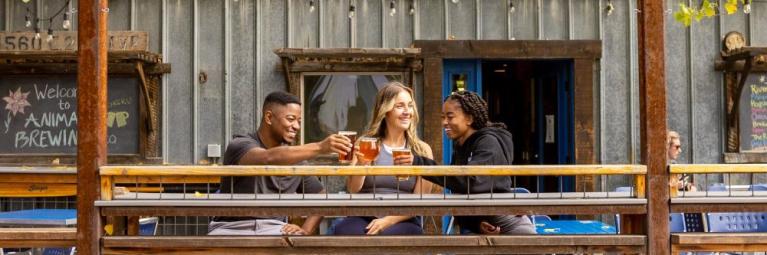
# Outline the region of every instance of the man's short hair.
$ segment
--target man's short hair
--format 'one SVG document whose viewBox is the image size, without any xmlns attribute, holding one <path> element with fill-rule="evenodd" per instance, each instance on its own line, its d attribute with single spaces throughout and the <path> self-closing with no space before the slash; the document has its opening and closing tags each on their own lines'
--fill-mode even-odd
<svg viewBox="0 0 767 255">
<path fill-rule="evenodd" d="M 263 111 L 269 110 L 272 106 L 277 105 L 285 106 L 289 104 L 296 104 L 301 105 L 300 99 L 296 96 L 287 92 L 279 91 L 268 94 L 263 103 Z"/>
<path fill-rule="evenodd" d="M 678 132 L 672 130 L 668 130 L 667 135 L 667 145 L 669 145 L 669 147 L 674 140 L 679 140 L 680 138 L 680 136 Z"/>
</svg>

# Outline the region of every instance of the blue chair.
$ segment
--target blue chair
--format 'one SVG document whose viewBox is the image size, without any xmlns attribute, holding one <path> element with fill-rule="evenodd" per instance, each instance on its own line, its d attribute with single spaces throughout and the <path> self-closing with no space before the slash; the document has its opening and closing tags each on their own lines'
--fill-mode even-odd
<svg viewBox="0 0 767 255">
<path fill-rule="evenodd" d="M 687 232 L 684 218 L 684 214 L 680 213 L 671 213 L 670 216 L 669 230 L 673 233 L 683 232 Z"/>
<path fill-rule="evenodd" d="M 75 253 L 75 247 L 70 247 L 68 248 L 45 248 L 42 253 L 44 255 L 74 255 Z"/>
<path fill-rule="evenodd" d="M 714 183 L 710 185 L 709 185 L 707 190 L 710 191 L 727 191 L 727 188 L 724 183 Z"/>
<path fill-rule="evenodd" d="M 156 235 L 156 234 L 158 227 L 158 218 L 156 217 L 150 217 L 148 218 L 141 218 L 139 221 L 139 235 L 146 236 L 151 236 Z"/>
<path fill-rule="evenodd" d="M 703 220 L 703 214 L 701 213 L 684 213 L 684 217 L 686 232 L 705 232 L 705 230 Z"/>
<path fill-rule="evenodd" d="M 767 191 L 767 184 L 754 184 L 749 187 L 749 191 Z"/>
<path fill-rule="evenodd" d="M 767 231 L 767 213 L 707 213 L 708 231 L 706 232 L 763 232 Z"/>
</svg>

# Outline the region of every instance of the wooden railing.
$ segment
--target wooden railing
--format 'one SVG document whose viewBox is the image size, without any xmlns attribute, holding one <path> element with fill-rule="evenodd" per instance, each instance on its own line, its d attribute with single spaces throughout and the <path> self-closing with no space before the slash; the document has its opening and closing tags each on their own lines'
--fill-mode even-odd
<svg viewBox="0 0 767 255">
<path fill-rule="evenodd" d="M 709 191 L 705 190 L 693 192 L 677 192 L 671 196 L 671 212 L 694 213 L 727 212 L 767 212 L 767 191 Z M 672 249 L 672 254 L 678 254 L 682 251 L 742 252 L 755 251 L 767 251 L 767 233 L 672 233 L 671 237 Z M 767 164 L 680 164 L 670 166 L 669 171 L 672 176 L 684 174 L 752 174 L 767 173 Z"/>
<path fill-rule="evenodd" d="M 114 192 L 116 179 L 154 178 L 162 183 L 167 178 L 183 179 L 196 177 L 215 178 L 226 176 L 350 176 L 355 175 L 384 176 L 552 176 L 597 175 L 633 175 L 637 187 L 644 187 L 646 168 L 640 165 L 557 165 L 553 166 L 386 166 L 361 167 L 339 166 L 105 166 L 100 169 L 102 196 L 95 204 L 102 216 L 113 222 L 130 219 L 129 226 L 134 224 L 138 216 L 261 216 L 352 215 L 445 215 L 571 214 L 582 215 L 607 214 L 623 214 L 636 216 L 624 218 L 626 224 L 643 225 L 628 219 L 643 219 L 647 211 L 647 201 L 641 188 L 633 192 L 580 192 L 516 194 L 465 194 L 461 195 L 423 194 L 372 195 L 368 194 L 221 194 L 217 193 L 173 194 L 139 193 L 118 194 Z M 259 251 L 270 253 L 300 253 L 304 252 L 359 253 L 382 251 L 397 253 L 433 252 L 512 253 L 524 252 L 547 253 L 577 253 L 608 252 L 645 253 L 647 238 L 642 234 L 613 235 L 517 236 L 434 236 L 430 235 L 399 237 L 386 236 L 366 237 L 332 236 L 265 236 L 231 237 L 204 236 L 184 237 L 124 235 L 125 231 L 116 231 L 116 235 L 103 237 L 104 253 L 148 253 L 160 251 L 183 251 L 187 254 L 202 254 Z"/>
</svg>

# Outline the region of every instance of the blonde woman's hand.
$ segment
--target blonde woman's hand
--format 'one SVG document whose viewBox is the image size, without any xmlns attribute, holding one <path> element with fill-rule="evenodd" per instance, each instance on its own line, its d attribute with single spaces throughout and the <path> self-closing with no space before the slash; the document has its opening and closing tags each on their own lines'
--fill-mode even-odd
<svg viewBox="0 0 767 255">
<path fill-rule="evenodd" d="M 407 154 L 409 155 L 401 155 L 394 158 L 393 161 L 394 165 L 412 165 L 414 160 L 414 156 L 411 154 Z"/>
<path fill-rule="evenodd" d="M 354 153 L 354 154 L 356 158 L 356 165 L 361 165 L 363 166 L 372 164 L 372 161 L 369 161 L 365 160 L 364 154 L 355 148 Z"/>
</svg>

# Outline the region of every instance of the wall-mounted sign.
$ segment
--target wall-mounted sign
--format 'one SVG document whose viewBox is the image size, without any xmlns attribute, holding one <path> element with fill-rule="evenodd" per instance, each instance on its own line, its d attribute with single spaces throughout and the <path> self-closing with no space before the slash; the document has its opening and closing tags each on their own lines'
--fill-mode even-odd
<svg viewBox="0 0 767 255">
<path fill-rule="evenodd" d="M 0 32 L 0 52 L 50 51 L 75 51 L 77 47 L 77 31 L 55 31 L 49 41 L 47 33 L 41 33 L 41 36 L 37 37 L 35 32 L 14 32 L 10 33 L 4 32 Z M 147 32 L 131 31 L 112 31 L 108 33 L 108 51 L 148 51 L 148 36 Z"/>
<path fill-rule="evenodd" d="M 740 106 L 740 148 L 742 152 L 767 152 L 767 73 L 759 73 L 755 72 L 750 74 L 746 81 L 741 97 Z"/>
<path fill-rule="evenodd" d="M 5 75 L 0 78 L 0 154 L 76 154 L 77 138 L 77 96 L 76 76 L 68 75 Z M 139 90 L 137 79 L 133 77 L 113 76 L 108 79 L 108 113 L 107 118 L 108 136 L 107 140 L 109 154 L 139 154 Z"/>
</svg>

